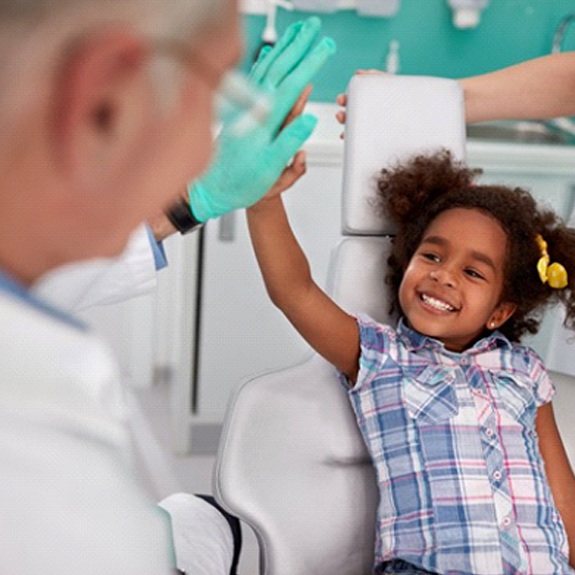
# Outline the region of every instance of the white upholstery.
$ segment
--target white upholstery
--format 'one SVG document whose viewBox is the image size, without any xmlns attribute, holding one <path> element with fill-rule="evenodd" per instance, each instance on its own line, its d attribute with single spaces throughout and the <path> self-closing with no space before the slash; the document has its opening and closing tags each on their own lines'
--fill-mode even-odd
<svg viewBox="0 0 575 575">
<path fill-rule="evenodd" d="M 368 575 L 372 567 L 377 495 L 373 472 L 344 388 L 338 382 L 334 369 L 314 354 L 307 362 L 289 369 L 265 374 L 241 383 L 229 405 L 217 459 L 213 491 L 222 505 L 252 526 L 260 542 L 262 575 Z M 369 198 L 373 189 L 371 174 L 399 157 L 442 147 L 452 149 L 457 157 L 463 158 L 464 128 L 462 99 L 457 83 L 449 80 L 387 76 L 355 76 L 350 85 L 344 173 L 344 232 L 350 234 L 380 234 L 391 230 L 375 217 Z M 349 236 L 342 239 L 332 258 L 329 291 L 340 305 L 350 312 L 366 312 L 381 321 L 386 320 L 389 303 L 384 281 L 390 238 Z"/>
<path fill-rule="evenodd" d="M 254 529 L 260 543 L 262 575 L 369 575 L 372 566 L 377 491 L 372 467 L 344 389 L 339 383 L 334 368 L 314 353 L 306 362 L 288 369 L 265 374 L 241 383 L 228 408 L 216 466 L 214 493 L 222 505 L 245 521 Z M 387 236 L 343 239 L 332 257 L 333 296 L 347 310 L 366 311 L 382 320 L 387 316 L 381 302 L 387 300 L 383 274 L 391 240 Z M 346 268 L 351 274 L 343 278 L 338 276 Z"/>
<path fill-rule="evenodd" d="M 246 381 L 240 387 L 233 401 L 225 426 L 216 471 L 216 497 L 231 512 L 239 516 L 254 529 L 260 545 L 261 573 L 277 575 L 369 575 L 373 560 L 373 538 L 377 497 L 375 480 L 369 459 L 358 431 L 343 388 L 339 387 L 332 367 L 315 354 L 301 365 Z"/>
<path fill-rule="evenodd" d="M 391 166 L 418 153 L 431 153 L 443 147 L 449 148 L 457 159 L 465 160 L 465 132 L 463 98 L 458 82 L 441 78 L 372 74 L 354 76 L 350 82 L 347 114 L 343 184 L 343 231 L 347 234 L 393 234 L 393 226 L 374 210 L 375 177 L 382 168 Z"/>
</svg>

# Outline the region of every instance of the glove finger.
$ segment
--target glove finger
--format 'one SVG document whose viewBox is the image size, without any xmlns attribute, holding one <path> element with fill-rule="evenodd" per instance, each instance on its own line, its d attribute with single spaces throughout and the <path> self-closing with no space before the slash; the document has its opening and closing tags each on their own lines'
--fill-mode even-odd
<svg viewBox="0 0 575 575">
<path fill-rule="evenodd" d="M 274 98 L 272 111 L 269 119 L 267 123 L 271 129 L 273 134 L 279 129 L 285 118 L 297 100 L 303 90 L 312 80 L 325 64 L 330 57 L 335 54 L 336 48 L 335 42 L 330 38 L 324 37 L 314 48 L 309 54 L 281 85 Z"/>
<path fill-rule="evenodd" d="M 267 87 L 278 87 L 307 56 L 319 37 L 321 26 L 321 22 L 319 18 L 315 17 L 311 17 L 304 22 L 302 28 L 285 49 L 278 53 L 274 61 L 267 71 L 263 81 Z"/>
<path fill-rule="evenodd" d="M 252 67 L 249 73 L 250 80 L 251 79 L 253 71 L 258 69 L 262 64 L 262 63 L 267 56 L 272 50 L 273 46 L 267 44 L 262 46 L 258 53 L 257 58 Z"/>
<path fill-rule="evenodd" d="M 299 33 L 304 24 L 302 20 L 290 25 L 272 48 L 261 57 L 261 55 L 251 69 L 249 75 L 251 82 L 255 85 L 261 85 L 268 71 L 275 61 L 289 46 L 293 40 Z"/>
<path fill-rule="evenodd" d="M 269 152 L 269 156 L 272 164 L 276 163 L 276 168 L 282 169 L 303 145 L 313 132 L 316 126 L 318 121 L 316 117 L 310 114 L 304 114 L 296 119 L 282 130 L 271 146 Z"/>
</svg>

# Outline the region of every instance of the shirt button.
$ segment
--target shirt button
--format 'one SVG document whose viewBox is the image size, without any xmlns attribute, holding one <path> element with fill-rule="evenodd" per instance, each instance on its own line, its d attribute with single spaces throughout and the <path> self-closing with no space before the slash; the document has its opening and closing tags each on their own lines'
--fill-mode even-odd
<svg viewBox="0 0 575 575">
<path fill-rule="evenodd" d="M 494 433 L 494 431 L 490 428 L 489 427 L 486 431 L 486 435 L 489 437 L 492 437 Z"/>
<path fill-rule="evenodd" d="M 499 480 L 501 479 L 502 475 L 500 471 L 495 471 L 493 474 L 494 479 Z"/>
<path fill-rule="evenodd" d="M 469 364 L 470 363 L 468 358 L 466 357 L 462 357 L 460 361 L 460 365 L 464 366 L 468 366 Z"/>
<path fill-rule="evenodd" d="M 509 517 L 505 517 L 503 521 L 503 525 L 507 527 L 508 526 L 511 524 L 511 519 Z"/>
</svg>

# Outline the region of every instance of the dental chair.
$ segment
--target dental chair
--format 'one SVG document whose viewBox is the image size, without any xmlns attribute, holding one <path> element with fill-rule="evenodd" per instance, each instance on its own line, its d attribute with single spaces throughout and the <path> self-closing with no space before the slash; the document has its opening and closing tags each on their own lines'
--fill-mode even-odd
<svg viewBox="0 0 575 575">
<path fill-rule="evenodd" d="M 349 401 L 333 367 L 315 353 L 305 361 L 291 368 L 264 374 L 242 382 L 229 403 L 216 462 L 214 477 L 214 494 L 221 505 L 253 528 L 260 546 L 260 575 L 367 575 L 371 573 L 374 555 L 375 523 L 378 498 L 375 476 Z M 389 299 L 384 280 L 393 227 L 376 213 L 373 204 L 375 177 L 381 168 L 418 153 L 430 153 L 441 148 L 449 148 L 457 159 L 465 159 L 465 133 L 463 99 L 456 81 L 435 78 L 376 75 L 360 75 L 353 78 L 349 86 L 344 160 L 342 237 L 335 249 L 330 264 L 328 292 L 349 313 L 365 312 L 380 322 L 388 320 Z"/>
</svg>

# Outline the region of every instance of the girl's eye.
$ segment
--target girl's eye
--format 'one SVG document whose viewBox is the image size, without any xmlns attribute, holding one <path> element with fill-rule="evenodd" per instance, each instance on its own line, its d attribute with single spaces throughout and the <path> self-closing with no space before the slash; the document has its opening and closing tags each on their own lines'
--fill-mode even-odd
<svg viewBox="0 0 575 575">
<path fill-rule="evenodd" d="M 466 268 L 465 273 L 471 277 L 479 279 L 484 279 L 484 276 L 475 270 L 473 269 L 467 269 Z"/>
<path fill-rule="evenodd" d="M 424 253 L 420 254 L 426 259 L 427 259 L 434 262 L 440 262 L 440 257 L 437 255 L 433 253 Z"/>
</svg>

